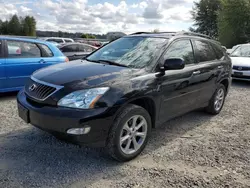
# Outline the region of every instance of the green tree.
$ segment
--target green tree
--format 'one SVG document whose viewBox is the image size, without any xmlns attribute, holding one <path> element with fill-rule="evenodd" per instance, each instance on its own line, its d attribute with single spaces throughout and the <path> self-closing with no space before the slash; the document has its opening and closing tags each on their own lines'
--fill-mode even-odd
<svg viewBox="0 0 250 188">
<path fill-rule="evenodd" d="M 22 28 L 23 26 L 22 30 L 23 35 L 28 36 L 36 36 L 36 21 L 34 17 L 30 16 L 26 16 L 23 21 L 22 24 Z"/>
<path fill-rule="evenodd" d="M 220 42 L 224 45 L 228 47 L 230 47 L 237 44 L 245 43 L 250 41 L 250 10 L 249 12 L 250 6 L 250 0 L 236 0 L 238 1 L 230 0 L 221 0 L 222 4 L 222 8 L 219 15 L 218 19 L 219 37 Z"/>
<path fill-rule="evenodd" d="M 7 21 L 2 22 L 1 29 L 1 33 L 4 34 L 9 34 L 8 26 L 9 24 L 7 23 L 10 23 L 6 20 Z"/>
<path fill-rule="evenodd" d="M 88 38 L 88 34 L 84 34 L 84 32 L 81 36 L 81 38 Z"/>
<path fill-rule="evenodd" d="M 89 33 L 88 38 L 92 39 L 96 39 L 96 37 L 94 35 L 90 34 Z"/>
<path fill-rule="evenodd" d="M 63 37 L 63 32 L 62 31 L 58 31 L 58 37 Z"/>
<path fill-rule="evenodd" d="M 193 27 L 190 28 L 190 31 L 195 32 L 197 32 L 211 36 L 216 38 L 218 35 L 218 29 L 217 25 L 218 11 L 220 10 L 221 6 L 221 0 L 199 0 L 201 1 L 194 2 L 194 6 L 192 12 L 191 12 L 194 23 Z"/>
<path fill-rule="evenodd" d="M 92 34 L 84 34 L 84 32 L 81 36 L 81 38 L 94 39 L 96 39 L 96 36 Z"/>
<path fill-rule="evenodd" d="M 21 33 L 21 25 L 18 17 L 16 16 L 18 15 L 13 15 L 8 23 L 8 34 L 16 35 L 20 35 Z"/>
</svg>

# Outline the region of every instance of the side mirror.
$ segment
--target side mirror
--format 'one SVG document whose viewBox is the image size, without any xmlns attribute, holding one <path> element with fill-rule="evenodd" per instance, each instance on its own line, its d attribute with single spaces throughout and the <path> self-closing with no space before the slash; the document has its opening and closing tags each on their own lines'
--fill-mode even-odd
<svg viewBox="0 0 250 188">
<path fill-rule="evenodd" d="M 181 58 L 169 58 L 171 59 L 167 59 L 165 60 L 163 69 L 166 70 L 179 70 L 184 68 L 185 67 L 185 63 L 183 59 Z"/>
</svg>

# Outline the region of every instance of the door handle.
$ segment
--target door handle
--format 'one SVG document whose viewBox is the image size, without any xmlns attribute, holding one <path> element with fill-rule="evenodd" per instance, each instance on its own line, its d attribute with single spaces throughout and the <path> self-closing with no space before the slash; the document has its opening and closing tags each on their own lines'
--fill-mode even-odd
<svg viewBox="0 0 250 188">
<path fill-rule="evenodd" d="M 195 71 L 194 70 L 193 75 L 197 75 L 201 73 L 201 71 L 197 70 L 199 71 Z"/>
<path fill-rule="evenodd" d="M 219 68 L 217 69 L 222 69 L 224 67 L 221 65 L 217 67 Z"/>
<path fill-rule="evenodd" d="M 43 59 L 38 62 L 42 64 L 45 63 L 47 62 L 45 61 L 44 61 Z"/>
</svg>

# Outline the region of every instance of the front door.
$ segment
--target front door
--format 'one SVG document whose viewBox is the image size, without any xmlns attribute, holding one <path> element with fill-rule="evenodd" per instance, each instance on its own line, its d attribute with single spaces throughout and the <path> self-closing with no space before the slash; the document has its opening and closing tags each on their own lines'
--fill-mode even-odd
<svg viewBox="0 0 250 188">
<path fill-rule="evenodd" d="M 162 101 L 159 116 L 159 120 L 161 123 L 169 119 L 180 115 L 194 109 L 199 105 L 200 101 L 199 95 L 200 93 L 200 80 L 195 78 L 199 75 L 199 71 L 197 68 L 196 59 L 195 61 L 193 47 L 191 41 L 188 39 L 182 39 L 173 42 L 167 50 L 162 58 L 161 62 L 169 58 L 183 58 L 185 64 L 185 68 L 181 70 L 169 70 L 165 71 L 165 75 L 159 78 L 159 82 L 160 92 L 162 97 Z"/>
<path fill-rule="evenodd" d="M 7 49 L 6 70 L 6 74 L 7 78 L 6 87 L 9 88 L 14 89 L 18 89 L 24 86 L 27 80 L 33 72 L 43 67 L 46 62 L 42 56 L 42 54 L 40 48 L 34 43 L 18 41 L 11 40 L 7 40 Z"/>
</svg>

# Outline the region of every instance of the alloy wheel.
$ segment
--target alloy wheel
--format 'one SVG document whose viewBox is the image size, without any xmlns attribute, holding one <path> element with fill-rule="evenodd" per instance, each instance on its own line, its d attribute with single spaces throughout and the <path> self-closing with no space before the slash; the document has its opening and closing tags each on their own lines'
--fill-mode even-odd
<svg viewBox="0 0 250 188">
<path fill-rule="evenodd" d="M 132 116 L 124 125 L 121 132 L 120 137 L 120 147 L 123 153 L 128 154 L 126 155 L 132 154 L 138 151 L 141 147 L 145 141 L 147 134 L 147 122 L 145 118 L 143 116 L 139 115 L 134 115 L 136 116 Z"/>
<path fill-rule="evenodd" d="M 225 93 L 223 88 L 221 88 L 217 91 L 216 95 L 214 105 L 215 110 L 218 111 L 222 108 L 224 100 L 225 94 Z"/>
</svg>

